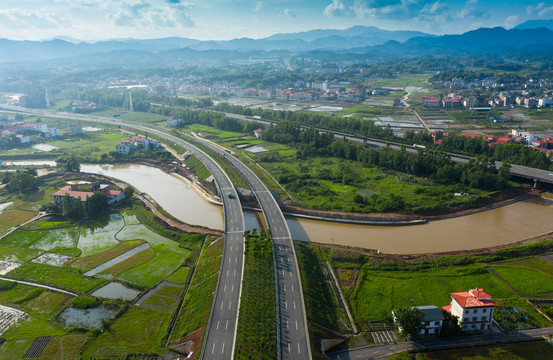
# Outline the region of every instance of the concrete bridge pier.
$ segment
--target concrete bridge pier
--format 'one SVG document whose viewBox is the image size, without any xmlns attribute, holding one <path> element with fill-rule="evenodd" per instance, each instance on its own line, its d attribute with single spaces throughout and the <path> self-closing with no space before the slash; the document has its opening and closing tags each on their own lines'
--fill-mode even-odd
<svg viewBox="0 0 553 360">
<path fill-rule="evenodd" d="M 536 188 L 538 187 L 539 181 L 538 179 L 532 179 L 534 180 L 534 184 L 533 187 Z"/>
</svg>

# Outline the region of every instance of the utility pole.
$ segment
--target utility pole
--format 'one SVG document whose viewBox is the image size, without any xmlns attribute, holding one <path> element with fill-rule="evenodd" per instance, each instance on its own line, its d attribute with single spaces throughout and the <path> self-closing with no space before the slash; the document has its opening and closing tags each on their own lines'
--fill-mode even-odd
<svg viewBox="0 0 553 360">
<path fill-rule="evenodd" d="M 129 88 L 129 96 L 130 110 L 131 112 L 135 111 L 133 109 L 132 94 L 131 90 Z"/>
</svg>

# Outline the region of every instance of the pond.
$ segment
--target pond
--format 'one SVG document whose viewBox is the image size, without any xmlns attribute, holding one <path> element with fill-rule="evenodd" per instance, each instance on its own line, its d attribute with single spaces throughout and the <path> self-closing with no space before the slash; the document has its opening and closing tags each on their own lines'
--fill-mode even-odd
<svg viewBox="0 0 553 360">
<path fill-rule="evenodd" d="M 101 326 L 101 318 L 110 319 L 115 315 L 116 309 L 106 307 L 102 305 L 98 307 L 90 309 L 79 309 L 71 307 L 67 307 L 59 316 L 59 319 L 69 326 L 80 327 L 91 329 L 99 329 Z"/>
<path fill-rule="evenodd" d="M 139 293 L 139 291 L 129 288 L 125 286 L 118 282 L 111 282 L 101 288 L 95 291 L 90 295 L 97 297 L 116 300 L 120 298 L 123 300 L 130 301 L 134 299 Z"/>
</svg>

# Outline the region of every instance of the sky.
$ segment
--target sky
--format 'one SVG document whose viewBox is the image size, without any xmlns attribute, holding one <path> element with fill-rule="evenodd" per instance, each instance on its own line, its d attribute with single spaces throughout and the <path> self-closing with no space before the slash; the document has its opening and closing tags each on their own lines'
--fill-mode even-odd
<svg viewBox="0 0 553 360">
<path fill-rule="evenodd" d="M 415 30 L 435 34 L 456 34 L 483 27 L 503 26 L 508 29 L 529 19 L 553 19 L 553 0 L 543 1 L 517 0 L 398 0 L 242 0 L 0 0 L 0 38 L 19 40 L 43 40 L 59 37 L 91 41 L 110 39 L 135 38 L 144 39 L 176 36 L 204 40 L 226 40 L 243 37 L 262 38 L 277 33 L 287 33 L 319 29 L 344 29 L 357 25 L 374 26 L 388 30 Z"/>
</svg>

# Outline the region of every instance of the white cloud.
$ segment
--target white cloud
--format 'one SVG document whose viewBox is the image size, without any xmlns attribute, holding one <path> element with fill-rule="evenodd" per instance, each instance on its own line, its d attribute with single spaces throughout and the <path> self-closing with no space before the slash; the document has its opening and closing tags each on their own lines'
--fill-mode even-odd
<svg viewBox="0 0 553 360">
<path fill-rule="evenodd" d="M 465 4 L 464 8 L 456 12 L 456 14 L 458 19 L 464 19 L 485 18 L 489 15 L 479 7 L 479 0 L 468 0 Z"/>
<path fill-rule="evenodd" d="M 285 9 L 284 12 L 285 16 L 289 19 L 295 18 L 296 16 L 295 12 L 294 14 L 290 9 Z"/>
<path fill-rule="evenodd" d="M 260 12 L 263 8 L 264 7 L 264 3 L 262 1 L 258 1 L 255 5 L 254 10 L 252 10 L 256 13 Z"/>
<path fill-rule="evenodd" d="M 36 28 L 41 29 L 65 27 L 69 25 L 69 21 L 62 18 L 55 14 L 44 13 L 40 12 L 22 12 L 15 10 L 9 11 L 0 11 L 0 23 L 3 28 L 23 29 L 28 28 Z"/>
<path fill-rule="evenodd" d="M 342 16 L 348 16 L 346 17 L 355 16 L 355 13 L 356 14 L 351 5 L 344 2 L 344 0 L 333 0 L 332 3 L 325 7 L 324 14 L 329 17 Z"/>
<path fill-rule="evenodd" d="M 514 15 L 506 18 L 504 22 L 506 28 L 512 28 L 519 24 L 520 22 L 520 18 L 518 15 Z"/>
<path fill-rule="evenodd" d="M 188 13 L 191 7 L 191 5 L 175 1 L 169 1 L 164 4 L 155 4 L 145 0 L 125 0 L 117 2 L 118 6 L 113 12 L 106 16 L 114 25 L 120 26 L 133 27 L 150 28 L 155 29 L 163 27 L 175 27 L 186 28 L 194 26 L 194 22 L 190 17 Z"/>
<path fill-rule="evenodd" d="M 526 8 L 527 14 L 532 15 L 545 7 L 545 3 L 544 2 L 540 2 L 534 6 L 530 5 Z"/>
<path fill-rule="evenodd" d="M 416 19 L 420 17 L 425 18 L 442 15 L 448 10 L 448 6 L 439 0 L 334 0 L 325 8 L 324 14 L 329 17 L 355 17 L 362 18 L 371 17 L 375 18 L 403 20 L 406 19 Z"/>
</svg>

